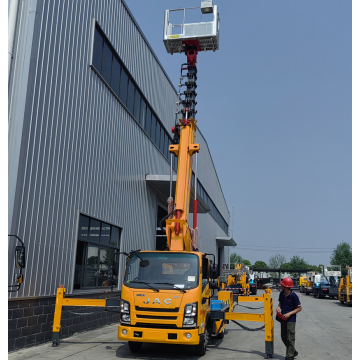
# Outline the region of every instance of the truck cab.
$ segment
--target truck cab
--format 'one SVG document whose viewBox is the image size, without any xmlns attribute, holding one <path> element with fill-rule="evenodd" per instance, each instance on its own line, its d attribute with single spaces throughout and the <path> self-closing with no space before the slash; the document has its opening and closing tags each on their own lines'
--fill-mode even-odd
<svg viewBox="0 0 360 360">
<path fill-rule="evenodd" d="M 211 286 L 210 261 L 205 254 L 198 252 L 141 251 L 128 256 L 124 277 L 121 298 L 121 309 L 120 324 L 118 328 L 118 339 L 129 342 L 130 351 L 136 352 L 140 350 L 143 342 L 156 343 L 172 343 L 197 346 L 196 351 L 201 353 L 203 347 L 207 345 L 210 333 L 208 318 L 210 311 Z"/>
<path fill-rule="evenodd" d="M 301 293 L 305 292 L 305 286 L 307 286 L 307 277 L 300 277 L 299 280 L 299 292 Z"/>
</svg>

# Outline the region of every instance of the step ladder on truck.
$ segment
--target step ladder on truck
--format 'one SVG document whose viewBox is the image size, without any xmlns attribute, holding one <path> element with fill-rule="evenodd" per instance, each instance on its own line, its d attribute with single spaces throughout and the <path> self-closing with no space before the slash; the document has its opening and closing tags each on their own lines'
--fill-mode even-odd
<svg viewBox="0 0 360 360">
<path fill-rule="evenodd" d="M 172 143 L 168 148 L 171 154 L 170 193 L 168 200 L 168 213 L 160 222 L 166 225 L 165 230 L 167 243 L 163 251 L 144 251 L 138 250 L 120 254 L 126 256 L 126 265 L 120 300 L 114 299 L 99 300 L 66 298 L 64 288 L 58 287 L 53 328 L 53 345 L 58 347 L 61 316 L 63 306 L 120 306 L 120 323 L 118 327 L 118 340 L 127 341 L 131 352 L 140 352 L 143 343 L 181 344 L 194 346 L 195 353 L 202 357 L 205 353 L 210 338 L 224 338 L 225 328 L 230 320 L 242 326 L 236 320 L 263 322 L 265 331 L 265 353 L 268 358 L 272 358 L 274 352 L 273 307 L 270 289 L 260 297 L 244 297 L 243 301 L 263 303 L 264 313 L 242 313 L 234 312 L 233 292 L 220 290 L 214 255 L 201 252 L 197 244 L 197 202 L 196 198 L 197 172 L 197 155 L 201 147 L 195 142 L 197 126 L 195 118 L 197 67 L 197 54 L 203 51 L 219 49 L 219 15 L 217 6 L 210 1 L 202 1 L 199 8 L 200 14 L 213 14 L 213 21 L 186 24 L 186 9 L 166 10 L 163 40 L 168 54 L 185 53 L 188 62 L 181 65 L 181 72 L 177 106 L 182 108 L 177 110 Z M 191 229 L 188 222 L 192 172 L 195 176 L 194 187 L 193 226 Z M 172 172 L 173 155 L 178 158 L 175 199 L 172 198 Z M 183 24 L 172 24 L 169 20 L 170 14 L 176 11 L 183 12 Z M 117 253 L 112 268 L 112 275 L 118 275 L 119 263 Z M 216 301 L 213 297 L 215 290 L 219 290 Z M 177 114 L 182 114 L 182 118 L 177 120 Z M 187 87 L 181 94 L 181 86 Z M 180 83 L 186 77 L 187 81 Z"/>
</svg>

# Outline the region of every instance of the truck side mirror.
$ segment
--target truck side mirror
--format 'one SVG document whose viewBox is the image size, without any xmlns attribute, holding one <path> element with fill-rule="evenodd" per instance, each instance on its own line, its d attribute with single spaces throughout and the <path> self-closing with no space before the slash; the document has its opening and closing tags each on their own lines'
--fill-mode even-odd
<svg viewBox="0 0 360 360">
<path fill-rule="evenodd" d="M 114 255 L 113 262 L 111 267 L 112 273 L 113 276 L 117 276 L 119 271 L 119 253 L 115 253 Z"/>
<path fill-rule="evenodd" d="M 112 274 L 116 276 L 118 275 L 119 263 L 119 261 L 115 261 L 114 259 L 112 267 Z"/>
<path fill-rule="evenodd" d="M 216 281 L 210 281 L 209 284 L 209 288 L 212 289 L 218 289 L 218 282 Z"/>
<path fill-rule="evenodd" d="M 25 268 L 25 247 L 21 245 L 20 246 L 16 246 L 15 251 L 15 266 L 21 269 L 24 268 Z"/>
<path fill-rule="evenodd" d="M 212 268 L 211 266 L 211 278 L 213 279 L 217 279 L 218 275 L 218 269 L 216 264 L 213 264 Z"/>
</svg>

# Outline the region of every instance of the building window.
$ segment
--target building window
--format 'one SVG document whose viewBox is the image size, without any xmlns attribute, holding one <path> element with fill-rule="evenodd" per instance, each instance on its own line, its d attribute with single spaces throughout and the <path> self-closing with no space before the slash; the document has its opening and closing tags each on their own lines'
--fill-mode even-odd
<svg viewBox="0 0 360 360">
<path fill-rule="evenodd" d="M 124 69 L 122 68 L 121 74 L 120 87 L 120 98 L 123 103 L 126 104 L 127 100 L 127 95 L 128 81 L 128 77 Z"/>
<path fill-rule="evenodd" d="M 141 100 L 141 96 L 137 90 L 135 90 L 135 94 L 134 109 L 134 116 L 137 121 L 140 122 L 140 110 Z"/>
<path fill-rule="evenodd" d="M 101 78 L 113 91 L 118 98 L 145 131 L 168 161 L 170 160 L 168 146 L 163 146 L 163 142 L 162 138 L 164 135 L 164 144 L 170 144 L 172 138 L 150 107 L 149 103 L 144 96 L 129 72 L 123 63 L 113 47 L 98 24 L 96 22 L 94 32 L 94 38 L 92 62 L 92 66 L 101 77 Z"/>
<path fill-rule="evenodd" d="M 121 228 L 84 215 L 80 215 L 79 224 L 75 269 L 74 284 L 74 289 L 81 289 L 103 287 L 108 286 L 108 282 L 109 270 L 113 260 L 115 251 L 119 251 L 120 243 Z M 114 282 L 118 283 L 116 277 Z"/>
<path fill-rule="evenodd" d="M 112 65 L 112 70 L 111 87 L 115 92 L 118 97 L 120 96 L 120 82 L 121 66 L 118 60 L 114 57 Z"/>
<path fill-rule="evenodd" d="M 92 63 L 95 68 L 101 73 L 102 54 L 103 48 L 103 43 L 104 41 L 102 36 L 99 32 L 97 28 L 95 28 L 94 38 L 93 55 Z"/>
<path fill-rule="evenodd" d="M 150 136 L 151 130 L 151 111 L 149 107 L 147 107 L 146 114 L 146 120 L 145 129 L 146 133 Z"/>
<path fill-rule="evenodd" d="M 154 143 L 156 144 L 156 126 L 157 120 L 153 113 L 152 115 L 151 126 L 151 134 L 150 136 Z"/>
<path fill-rule="evenodd" d="M 110 48 L 106 41 L 105 40 L 103 48 L 102 67 L 102 75 L 107 83 L 110 84 L 111 84 L 111 80 L 112 60 L 112 53 Z"/>
<path fill-rule="evenodd" d="M 127 107 L 129 111 L 130 111 L 133 116 L 134 114 L 134 104 L 135 88 L 133 83 L 130 78 L 129 80 L 128 87 L 128 88 Z"/>
</svg>

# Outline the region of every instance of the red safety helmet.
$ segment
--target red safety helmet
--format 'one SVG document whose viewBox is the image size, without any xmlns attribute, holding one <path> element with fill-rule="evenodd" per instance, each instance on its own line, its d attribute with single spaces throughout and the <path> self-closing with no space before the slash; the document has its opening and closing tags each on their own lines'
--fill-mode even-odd
<svg viewBox="0 0 360 360">
<path fill-rule="evenodd" d="M 293 287 L 293 280 L 291 278 L 287 277 L 286 278 L 285 277 L 281 283 L 281 285 L 283 285 L 285 287 L 289 288 Z"/>
</svg>

